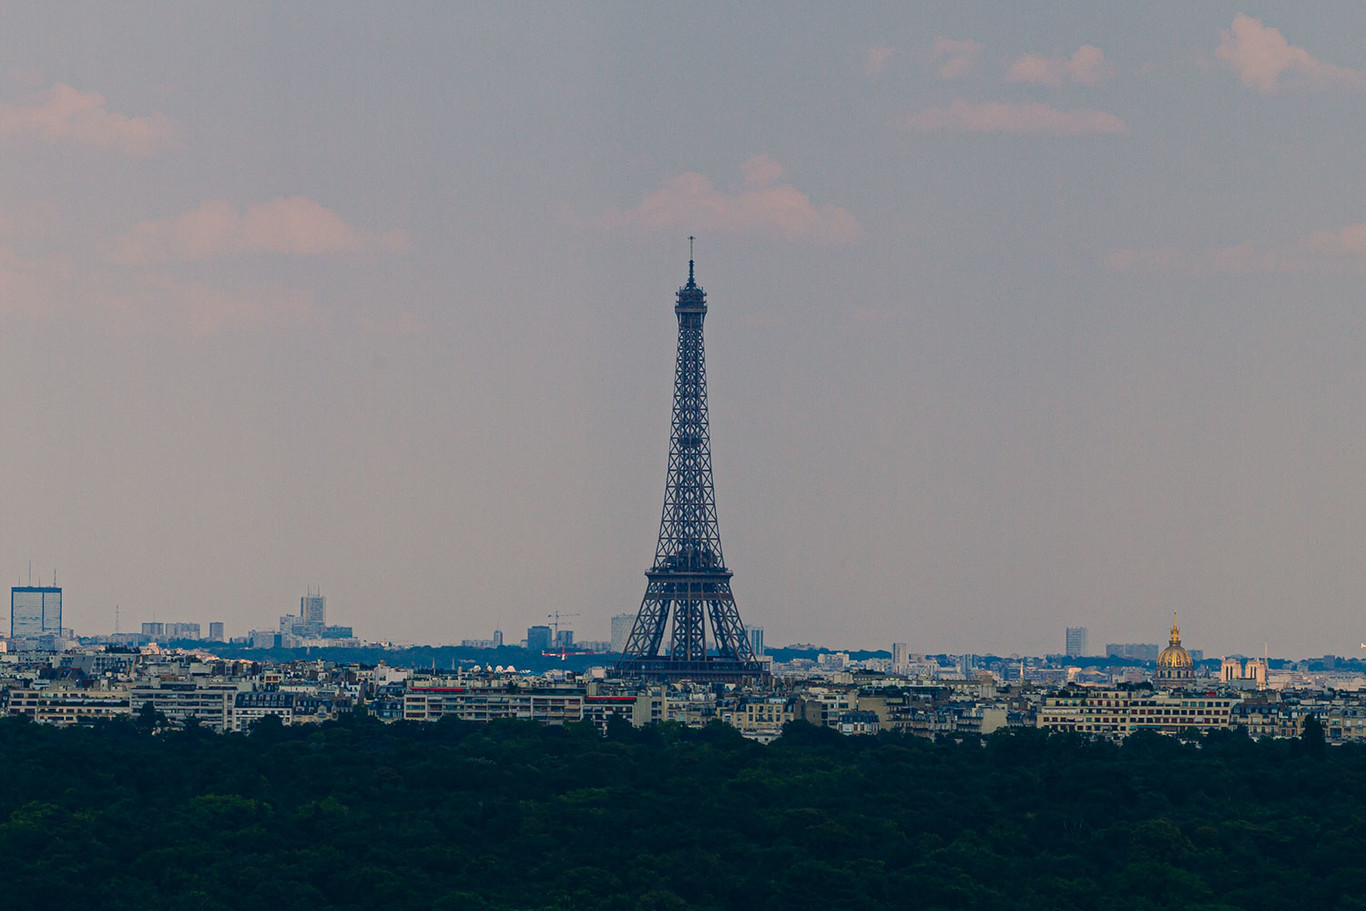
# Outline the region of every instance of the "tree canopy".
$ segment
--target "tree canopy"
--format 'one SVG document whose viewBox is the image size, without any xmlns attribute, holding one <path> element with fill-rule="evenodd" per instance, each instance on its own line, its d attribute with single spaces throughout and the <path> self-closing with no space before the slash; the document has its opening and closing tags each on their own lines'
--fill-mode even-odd
<svg viewBox="0 0 1366 911">
<path fill-rule="evenodd" d="M 1215 909 L 1253 906 L 1362 907 L 1366 877 L 1366 749 L 1301 741 L 1254 741 L 1230 731 L 1189 742 L 1141 732 L 1119 745 L 1030 730 L 935 742 L 890 734 L 852 739 L 798 722 L 767 748 L 745 740 L 729 727 L 614 726 L 605 740 L 589 724 L 547 728 L 531 722 L 383 724 L 358 712 L 334 723 L 287 727 L 265 720 L 249 735 L 160 730 L 152 717 L 64 729 L 0 719 L 0 850 L 7 859 L 6 905 L 13 908 L 222 909 L 250 906 L 301 909 L 838 909 L 889 906 L 934 909 Z"/>
</svg>

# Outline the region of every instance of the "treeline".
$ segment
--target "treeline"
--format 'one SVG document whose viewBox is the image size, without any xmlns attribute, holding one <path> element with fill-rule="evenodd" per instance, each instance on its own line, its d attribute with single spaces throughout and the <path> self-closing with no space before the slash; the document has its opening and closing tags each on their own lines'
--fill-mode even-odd
<svg viewBox="0 0 1366 911">
<path fill-rule="evenodd" d="M 215 735 L 196 730 L 153 732 L 150 717 L 63 730 L 12 719 L 0 720 L 0 904 L 7 908 L 195 909 L 621 909 L 1091 909 L 1366 908 L 1366 749 L 1327 748 L 1313 729 L 1304 740 L 1254 742 L 1235 732 L 1182 740 L 1137 733 L 1120 746 L 1030 730 L 939 743 L 893 735 L 854 739 L 798 723 L 767 748 L 745 740 L 728 727 L 614 726 L 606 740 L 588 726 L 549 728 L 532 723 L 385 725 L 359 714 L 329 725 L 284 728 L 270 718 L 249 735 Z"/>
<path fill-rule="evenodd" d="M 502 665 L 539 673 L 557 669 L 580 672 L 590 667 L 614 664 L 618 655 L 588 654 L 544 655 L 513 644 L 488 649 L 459 646 L 416 646 L 400 648 L 385 648 L 377 646 L 346 647 L 268 648 L 257 649 L 242 645 L 213 643 L 206 646 L 218 657 L 281 664 L 293 661 L 323 660 L 341 664 L 357 664 L 373 666 L 383 663 L 393 666 L 438 672 L 454 672 L 458 667 L 467 669 L 473 664 L 492 667 Z M 206 647 L 204 642 L 196 640 L 169 640 L 168 647 L 190 649 Z"/>
</svg>

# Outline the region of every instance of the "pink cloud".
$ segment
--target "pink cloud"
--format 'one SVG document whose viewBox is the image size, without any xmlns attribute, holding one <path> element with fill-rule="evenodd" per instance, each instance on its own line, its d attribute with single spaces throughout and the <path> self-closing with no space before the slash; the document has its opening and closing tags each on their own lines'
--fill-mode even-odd
<svg viewBox="0 0 1366 911">
<path fill-rule="evenodd" d="M 70 143 L 114 150 L 135 158 L 147 157 L 174 141 L 176 127 L 170 118 L 159 112 L 146 117 L 130 117 L 107 110 L 105 97 L 97 93 L 84 93 L 58 82 L 50 91 L 29 105 L 0 104 L 0 135 L 31 135 L 52 143 Z"/>
<path fill-rule="evenodd" d="M 968 40 L 958 40 L 937 36 L 933 41 L 931 48 L 931 59 L 939 64 L 936 71 L 939 78 L 948 79 L 961 77 L 969 74 L 975 69 L 978 56 L 983 48 L 981 44 Z"/>
<path fill-rule="evenodd" d="M 1070 57 L 1047 57 L 1031 54 L 1020 57 L 1007 72 L 1007 81 L 1013 83 L 1032 83 L 1059 87 L 1067 80 L 1087 85 L 1094 85 L 1109 74 L 1101 49 L 1085 44 Z"/>
<path fill-rule="evenodd" d="M 1215 54 L 1237 72 L 1243 84 L 1265 93 L 1275 90 L 1282 74 L 1297 75 L 1303 84 L 1316 87 L 1339 85 L 1359 89 L 1366 88 L 1366 79 L 1360 71 L 1320 62 L 1302 48 L 1291 44 L 1278 29 L 1266 26 L 1259 20 L 1240 13 L 1233 21 L 1229 30 L 1220 30 L 1221 40 Z"/>
<path fill-rule="evenodd" d="M 1041 103 L 1017 104 L 995 102 L 973 103 L 958 99 L 946 107 L 930 108 L 912 115 L 903 122 L 912 129 L 925 131 L 994 132 L 1021 134 L 1035 133 L 1070 136 L 1088 134 L 1121 134 L 1129 132 L 1127 127 L 1117 116 L 1097 110 L 1060 110 Z"/>
<path fill-rule="evenodd" d="M 107 315 L 126 328 L 164 327 L 202 337 L 226 331 L 257 330 L 267 328 L 296 328 L 314 323 L 322 316 L 319 308 L 308 292 L 277 288 L 258 289 L 244 293 L 231 292 L 196 281 L 183 281 L 164 271 L 137 272 L 135 286 L 117 293 L 104 293 L 99 299 Z"/>
<path fill-rule="evenodd" d="M 683 226 L 689 230 L 747 234 L 767 234 L 791 239 L 806 238 L 833 244 L 856 243 L 861 236 L 861 227 L 855 217 L 845 209 L 830 205 L 814 205 L 808 196 L 789 184 L 779 182 L 785 174 L 782 166 L 766 155 L 757 155 L 743 164 L 744 186 L 731 194 L 716 189 L 709 178 L 697 172 L 684 172 L 662 188 L 646 195 L 639 206 L 626 211 L 610 210 L 602 216 L 602 222 L 609 227 L 649 231 Z"/>
<path fill-rule="evenodd" d="M 1147 249 L 1126 249 L 1112 251 L 1105 256 L 1104 264 L 1108 270 L 1119 272 L 1187 272 L 1207 274 L 1240 275 L 1276 273 L 1282 274 L 1354 272 L 1366 274 L 1366 223 L 1357 223 L 1334 230 L 1320 230 L 1285 243 L 1245 243 L 1212 247 L 1200 250 L 1184 250 L 1170 246 Z"/>
<path fill-rule="evenodd" d="M 866 50 L 864 56 L 864 75 L 873 76 L 883 71 L 890 59 L 895 53 L 895 49 L 889 46 L 876 46 Z"/>
<path fill-rule="evenodd" d="M 110 259 L 125 264 L 142 264 L 205 259 L 240 253 L 262 252 L 307 255 L 368 250 L 392 251 L 404 248 L 407 238 L 400 230 L 376 234 L 356 230 L 334 212 L 304 197 L 282 197 L 250 206 L 242 212 L 224 200 L 208 200 L 192 211 L 169 219 L 140 223 L 111 246 Z"/>
<path fill-rule="evenodd" d="M 63 292 L 72 282 L 72 271 L 69 262 L 61 258 L 28 259 L 17 254 L 15 250 L 7 246 L 0 246 L 0 316 L 32 319 L 51 314 L 58 305 Z"/>
<path fill-rule="evenodd" d="M 1366 223 L 1358 223 L 1341 228 L 1336 231 L 1315 231 L 1308 237 L 1306 243 L 1310 248 L 1330 254 L 1353 256 L 1366 256 Z"/>
</svg>

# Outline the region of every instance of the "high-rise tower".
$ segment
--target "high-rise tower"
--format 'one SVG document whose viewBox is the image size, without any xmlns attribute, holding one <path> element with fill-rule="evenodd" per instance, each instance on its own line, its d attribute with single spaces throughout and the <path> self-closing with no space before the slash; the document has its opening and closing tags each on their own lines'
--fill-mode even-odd
<svg viewBox="0 0 1366 911">
<path fill-rule="evenodd" d="M 690 250 L 688 283 L 678 291 L 675 309 L 679 330 L 671 436 L 666 492 L 654 565 L 647 573 L 647 589 L 617 668 L 623 674 L 650 678 L 735 681 L 764 675 L 735 605 L 721 547 L 712 476 L 703 336 L 703 324 L 707 309 L 705 290 L 696 284 Z"/>
</svg>

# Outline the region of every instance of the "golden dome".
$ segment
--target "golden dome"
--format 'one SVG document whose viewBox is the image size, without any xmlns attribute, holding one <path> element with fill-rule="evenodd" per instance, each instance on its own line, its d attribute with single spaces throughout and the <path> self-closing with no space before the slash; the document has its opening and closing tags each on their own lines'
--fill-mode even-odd
<svg viewBox="0 0 1366 911">
<path fill-rule="evenodd" d="M 1181 645 L 1181 638 L 1179 628 L 1176 623 L 1176 615 L 1174 612 L 1168 647 L 1162 650 L 1157 661 L 1157 668 L 1162 669 L 1193 669 L 1193 661 L 1189 653 Z"/>
</svg>

